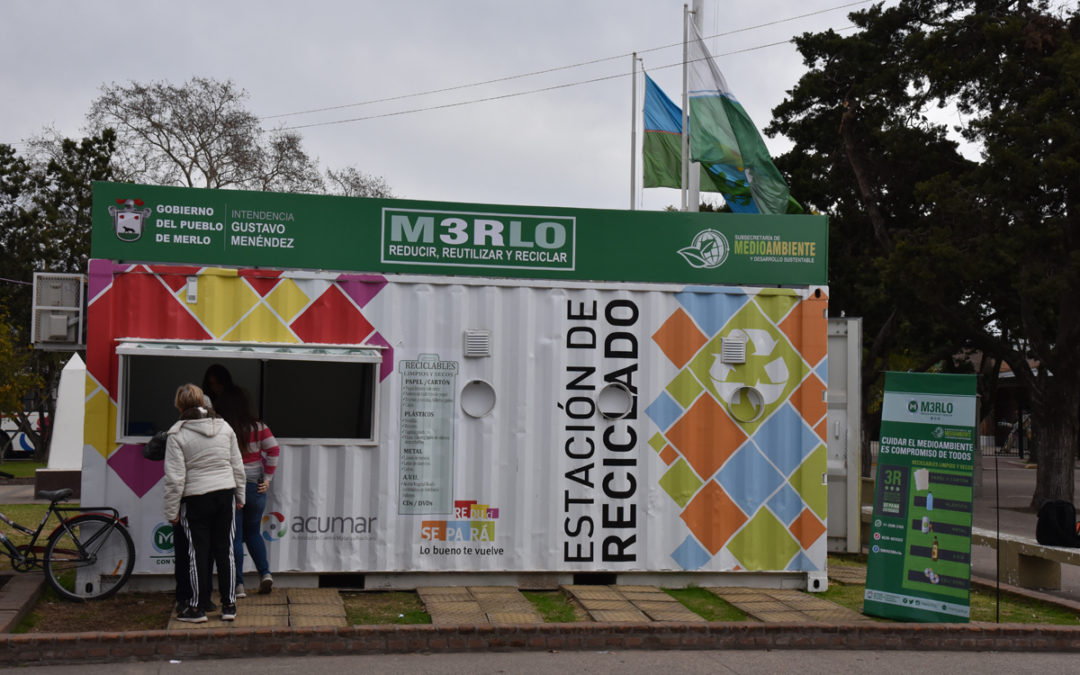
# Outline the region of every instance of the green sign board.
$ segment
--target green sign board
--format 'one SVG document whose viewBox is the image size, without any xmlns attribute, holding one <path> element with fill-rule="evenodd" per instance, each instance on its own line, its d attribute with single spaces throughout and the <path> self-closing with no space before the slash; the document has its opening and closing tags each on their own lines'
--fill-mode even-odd
<svg viewBox="0 0 1080 675">
<path fill-rule="evenodd" d="M 102 183 L 94 184 L 92 257 L 118 261 L 312 269 L 382 273 L 461 275 L 517 278 L 710 284 L 827 285 L 827 219 L 823 216 L 806 216 L 628 211 L 464 204 Z"/>
<path fill-rule="evenodd" d="M 870 548 L 863 612 L 869 615 L 910 621 L 967 622 L 970 614 L 971 533 L 976 411 L 976 380 L 974 375 L 886 373 L 873 517 L 869 543 Z"/>
</svg>

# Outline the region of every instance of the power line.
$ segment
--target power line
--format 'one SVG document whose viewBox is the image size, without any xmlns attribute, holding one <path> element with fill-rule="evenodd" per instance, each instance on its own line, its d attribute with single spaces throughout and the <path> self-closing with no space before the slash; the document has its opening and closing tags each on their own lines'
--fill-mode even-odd
<svg viewBox="0 0 1080 675">
<path fill-rule="evenodd" d="M 442 93 L 514 80 L 577 68 L 629 57 L 633 53 L 627 53 L 614 56 L 604 57 L 582 62 L 477 82 L 358 102 L 265 116 L 259 118 L 265 120 L 296 116 L 363 106 L 422 96 Z M 709 40 L 798 20 L 838 10 L 871 3 L 878 0 L 859 0 L 849 3 L 786 18 L 724 32 L 709 36 L 703 39 Z M 636 51 L 639 55 L 680 46 L 683 44 L 680 42 Z M 388 115 L 378 115 L 362 119 L 370 119 Z M 306 128 L 302 126 L 288 129 Z M 498 97 L 483 100 L 494 100 Z M 436 106 L 432 109 L 447 106 Z"/>
<path fill-rule="evenodd" d="M 404 115 L 427 111 L 451 108 L 518 97 L 528 95 L 627 77 L 633 74 L 624 72 L 575 82 L 567 83 L 536 89 L 458 102 L 353 118 L 285 127 L 281 130 L 294 130 L 342 124 Z M 711 57 L 729 56 L 792 43 L 791 39 L 776 42 L 714 55 Z M 678 67 L 684 65 L 681 61 L 651 69 L 655 71 Z"/>
</svg>

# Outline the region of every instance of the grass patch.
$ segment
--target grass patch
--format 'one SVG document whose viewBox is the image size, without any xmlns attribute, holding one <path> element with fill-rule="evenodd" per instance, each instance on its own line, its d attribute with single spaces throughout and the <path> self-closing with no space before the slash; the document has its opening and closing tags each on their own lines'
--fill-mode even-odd
<svg viewBox="0 0 1080 675">
<path fill-rule="evenodd" d="M 431 618 L 424 609 L 423 604 L 416 593 L 400 591 L 379 591 L 377 592 L 367 592 L 341 593 L 345 605 L 347 622 L 351 625 L 426 624 L 431 624 Z"/>
<path fill-rule="evenodd" d="M 37 469 L 42 468 L 46 468 L 46 464 L 42 462 L 37 462 L 20 460 L 0 462 L 0 470 L 13 475 L 16 478 L 31 478 L 35 477 Z"/>
<path fill-rule="evenodd" d="M 11 520 L 31 529 L 36 529 L 42 518 L 48 510 L 48 504 L 15 504 L 0 506 L 0 511 Z M 0 521 L 0 529 L 17 547 L 28 544 L 31 537 Z M 58 523 L 56 516 L 52 516 L 43 531 L 37 542 L 38 546 L 44 547 L 47 542 L 47 536 Z M 12 571 L 10 559 L 6 554 L 0 557 L 0 571 Z"/>
<path fill-rule="evenodd" d="M 52 588 L 46 585 L 36 605 L 13 630 L 17 633 L 63 633 L 109 631 L 161 630 L 167 626 L 174 601 L 172 593 L 120 593 L 108 599 L 82 603 L 73 602 L 61 599 Z"/>
<path fill-rule="evenodd" d="M 531 602 L 546 623 L 566 623 L 582 621 L 586 618 L 584 613 L 563 591 L 521 591 L 522 595 Z"/>
<path fill-rule="evenodd" d="M 691 587 L 682 589 L 662 589 L 670 596 L 676 599 L 685 607 L 708 621 L 735 622 L 748 620 L 747 614 L 703 588 Z"/>
<path fill-rule="evenodd" d="M 1080 617 L 1074 612 L 1053 605 L 1002 592 L 1001 598 L 1000 623 L 1030 623 L 1034 624 L 1075 625 L 1080 624 Z M 970 596 L 971 604 L 971 621 L 995 622 L 997 616 L 996 605 L 996 589 L 973 586 Z"/>
<path fill-rule="evenodd" d="M 1075 612 L 1050 604 L 1003 592 L 1001 596 L 1000 623 L 1048 624 L 1057 625 L 1080 625 L 1080 617 Z M 973 586 L 970 593 L 971 622 L 995 622 L 997 614 L 995 589 Z M 818 596 L 853 610 L 861 613 L 865 587 L 861 584 L 845 584 L 830 582 L 828 590 Z M 831 567 L 852 566 L 866 568 L 866 556 L 850 557 L 836 557 L 830 556 L 827 563 Z"/>
</svg>

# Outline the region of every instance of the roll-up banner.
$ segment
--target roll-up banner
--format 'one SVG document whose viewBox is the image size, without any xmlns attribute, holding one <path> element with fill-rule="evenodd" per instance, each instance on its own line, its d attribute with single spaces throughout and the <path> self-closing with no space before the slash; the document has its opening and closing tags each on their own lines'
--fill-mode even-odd
<svg viewBox="0 0 1080 675">
<path fill-rule="evenodd" d="M 974 375 L 886 373 L 875 495 L 863 613 L 898 620 L 933 622 L 968 622 L 970 613 L 969 603 L 973 480 L 976 413 L 976 379 Z"/>
</svg>

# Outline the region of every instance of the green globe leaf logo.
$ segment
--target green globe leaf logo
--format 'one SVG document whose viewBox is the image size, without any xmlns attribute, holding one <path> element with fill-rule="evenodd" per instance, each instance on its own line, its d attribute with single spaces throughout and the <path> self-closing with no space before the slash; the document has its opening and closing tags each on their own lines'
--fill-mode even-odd
<svg viewBox="0 0 1080 675">
<path fill-rule="evenodd" d="M 728 242 L 724 234 L 712 229 L 705 229 L 696 235 L 691 246 L 677 250 L 679 254 L 695 269 L 711 269 L 721 266 L 726 260 L 730 251 Z"/>
</svg>

